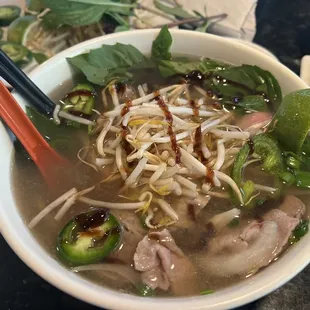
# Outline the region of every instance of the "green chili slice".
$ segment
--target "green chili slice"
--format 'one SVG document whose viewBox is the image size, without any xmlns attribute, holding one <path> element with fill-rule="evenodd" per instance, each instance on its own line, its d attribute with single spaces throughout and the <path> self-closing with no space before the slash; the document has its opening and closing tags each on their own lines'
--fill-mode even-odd
<svg viewBox="0 0 310 310">
<path fill-rule="evenodd" d="M 94 107 L 95 101 L 95 91 L 93 87 L 91 85 L 87 84 L 78 84 L 66 95 L 64 100 L 65 106 L 64 104 L 63 110 L 70 112 L 74 112 L 79 113 L 86 115 L 91 115 Z"/>
<path fill-rule="evenodd" d="M 72 265 L 82 265 L 94 263 L 105 258 L 107 256 L 117 247 L 121 239 L 121 227 L 116 218 L 105 210 L 102 209 L 98 210 L 92 210 L 78 215 L 67 223 L 59 234 L 57 241 L 57 251 L 60 258 Z"/>
<path fill-rule="evenodd" d="M 30 52 L 27 48 L 20 44 L 9 42 L 0 42 L 0 48 L 10 57 L 13 62 L 19 65 L 23 65 L 27 64 L 31 61 L 32 57 Z"/>
<path fill-rule="evenodd" d="M 0 6 L 0 26 L 7 26 L 11 24 L 11 22 L 15 20 L 20 15 L 21 11 L 21 10 L 18 6 L 10 5 L 6 5 L 4 6 Z"/>
</svg>

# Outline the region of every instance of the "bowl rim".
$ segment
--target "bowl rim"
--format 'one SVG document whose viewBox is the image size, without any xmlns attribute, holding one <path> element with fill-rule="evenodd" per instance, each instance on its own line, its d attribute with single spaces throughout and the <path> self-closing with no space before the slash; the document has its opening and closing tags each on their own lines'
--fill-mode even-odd
<svg viewBox="0 0 310 310">
<path fill-rule="evenodd" d="M 229 309 L 237 307 L 255 300 L 271 292 L 291 279 L 307 265 L 310 261 L 310 257 L 305 250 L 306 246 L 299 246 L 300 250 L 295 256 L 290 268 L 284 269 L 278 277 L 272 277 L 269 282 L 252 291 L 244 290 L 243 295 L 230 293 L 225 289 L 208 296 L 180 297 L 181 298 L 143 298 L 121 293 L 101 287 L 98 290 L 96 285 L 92 285 L 87 281 L 79 281 L 62 270 L 55 268 L 49 260 L 45 261 L 41 256 L 36 255 L 35 251 L 28 252 L 27 245 L 22 243 L 16 231 L 10 223 L 10 220 L 0 213 L 0 228 L 3 236 L 14 251 L 22 260 L 25 263 L 41 277 L 56 287 L 70 295 L 94 305 L 101 307 L 109 307 L 109 309 L 143 310 L 145 309 L 154 310 L 161 306 L 173 310 L 198 309 Z M 70 55 L 71 56 L 79 54 L 90 49 L 97 43 L 104 43 L 107 38 L 118 38 L 135 35 L 139 33 L 150 34 L 150 37 L 160 31 L 159 29 L 149 29 L 147 30 L 135 30 L 113 34 L 92 39 L 81 43 L 61 52 L 44 63 L 35 69 L 30 73 L 30 77 L 34 80 L 38 73 L 53 64 L 57 67 L 57 62 Z M 307 88 L 307 84 L 302 81 L 298 76 L 283 65 L 262 52 L 241 43 L 236 40 L 232 40 L 210 34 L 198 33 L 186 30 L 170 29 L 172 36 L 176 33 L 180 33 L 189 36 L 196 36 L 202 40 L 208 41 L 208 38 L 218 41 L 230 40 L 229 45 L 252 52 L 254 58 L 258 57 L 264 60 L 267 64 L 271 63 L 275 65 L 280 69 L 284 70 L 289 77 L 299 82 L 301 88 Z M 229 295 L 230 299 L 218 297 L 220 293 Z M 43 249 L 37 242 L 36 250 Z M 104 298 L 108 299 L 104 305 L 101 303 Z M 2 203 L 0 202 L 0 211 L 2 208 Z"/>
</svg>

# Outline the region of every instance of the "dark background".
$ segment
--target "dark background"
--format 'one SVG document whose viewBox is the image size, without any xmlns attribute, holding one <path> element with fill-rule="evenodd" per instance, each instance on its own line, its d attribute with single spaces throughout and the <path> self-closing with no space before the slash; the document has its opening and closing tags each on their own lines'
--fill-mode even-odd
<svg viewBox="0 0 310 310">
<path fill-rule="evenodd" d="M 294 71 L 299 74 L 300 61 L 303 55 L 310 54 L 310 0 L 258 0 L 258 5 L 256 13 L 257 17 L 257 34 L 255 38 L 255 42 L 265 47 L 275 54 L 279 59 L 283 63 Z M 54 309 L 79 310 L 96 310 L 97 308 L 86 304 L 61 292 L 40 278 L 33 272 L 14 254 L 0 234 L 0 310 L 19 310 L 23 309 L 36 310 L 50 310 Z M 239 309 L 244 310 L 254 309 L 265 310 L 310 310 L 310 267 L 309 267 L 283 287 L 266 297 L 256 302 L 250 304 Z"/>
</svg>

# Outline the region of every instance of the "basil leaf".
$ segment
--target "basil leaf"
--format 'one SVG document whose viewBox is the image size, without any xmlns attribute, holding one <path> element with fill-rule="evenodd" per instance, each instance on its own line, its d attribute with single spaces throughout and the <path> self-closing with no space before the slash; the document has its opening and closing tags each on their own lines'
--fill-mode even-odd
<svg viewBox="0 0 310 310">
<path fill-rule="evenodd" d="M 299 155 L 302 151 L 303 146 L 308 136 L 310 129 L 310 89 L 304 89 L 289 94 L 284 97 L 280 106 L 274 117 L 270 126 L 270 132 L 279 142 L 283 146 L 284 150 L 293 152 Z"/>
<path fill-rule="evenodd" d="M 114 79 L 121 80 L 126 79 L 131 77 L 129 70 L 136 68 L 145 68 L 153 66 L 141 52 L 131 45 L 127 45 L 118 43 L 114 45 L 104 45 L 100 48 L 91 50 L 89 54 L 82 54 L 68 59 L 69 62 L 84 73 L 88 81 L 100 85 L 106 85 L 108 81 Z"/>
<path fill-rule="evenodd" d="M 45 25 L 50 28 L 56 28 L 62 25 L 79 26 L 88 25 L 96 23 L 100 21 L 104 13 L 108 12 L 113 13 L 118 13 L 124 15 L 130 15 L 132 8 L 137 6 L 135 4 L 127 3 L 124 1 L 120 2 L 116 1 L 92 0 L 43 0 L 45 7 L 51 9 L 51 12 L 44 16 L 43 19 Z"/>
<path fill-rule="evenodd" d="M 282 98 L 282 94 L 281 89 L 277 81 L 271 73 L 256 66 L 246 65 L 242 65 L 242 66 L 226 68 L 226 70 L 222 70 L 214 73 L 213 78 L 212 85 L 207 85 L 221 95 L 224 100 L 231 100 L 232 97 L 240 96 L 243 100 L 243 104 L 239 102 L 236 106 L 240 105 L 245 108 L 248 104 L 251 110 L 262 111 L 266 111 L 268 107 L 272 111 L 276 111 Z"/>
<path fill-rule="evenodd" d="M 245 96 L 237 105 L 238 107 L 242 107 L 247 110 L 252 111 L 262 111 L 260 112 L 268 111 L 268 109 L 266 105 L 266 103 L 263 97 L 259 95 L 248 95 L 250 96 Z"/>
<path fill-rule="evenodd" d="M 167 26 L 165 25 L 161 30 L 158 35 L 156 39 L 153 41 L 151 53 L 153 59 L 160 60 L 170 60 L 171 58 L 170 48 L 172 43 L 172 37 L 169 31 Z"/>
<path fill-rule="evenodd" d="M 125 15 L 129 15 L 131 11 L 131 9 L 137 7 L 137 5 L 133 4 L 129 1 L 120 1 L 114 0 L 116 1 L 106 0 L 65 0 L 72 2 L 81 3 L 89 5 L 99 5 L 112 12 L 119 13 Z"/>
<path fill-rule="evenodd" d="M 172 15 L 173 15 L 178 18 L 189 18 L 196 17 L 186 11 L 180 6 L 172 7 L 164 5 L 161 1 L 157 0 L 155 0 L 154 3 L 155 7 L 160 10 L 167 14 Z"/>
<path fill-rule="evenodd" d="M 117 26 L 114 31 L 115 33 L 120 32 L 122 32 L 130 30 L 130 28 L 129 27 L 125 25 L 120 25 L 122 26 Z"/>
<path fill-rule="evenodd" d="M 52 16 L 53 20 L 57 20 L 58 24 L 64 24 L 74 26 L 80 26 L 92 24 L 98 22 L 101 18 L 103 14 L 106 10 L 106 6 L 95 5 L 91 5 L 83 3 L 74 2 L 66 0 L 53 0 L 55 1 L 44 0 L 44 3 L 47 8 L 51 9 L 53 14 Z"/>
<path fill-rule="evenodd" d="M 192 71 L 197 70 L 204 74 L 211 71 L 216 71 L 221 70 L 226 67 L 227 67 L 227 65 L 208 59 L 204 59 L 201 61 L 171 61 L 163 60 L 159 62 L 159 68 L 161 75 L 165 77 L 170 76 L 177 74 L 186 74 Z"/>
</svg>

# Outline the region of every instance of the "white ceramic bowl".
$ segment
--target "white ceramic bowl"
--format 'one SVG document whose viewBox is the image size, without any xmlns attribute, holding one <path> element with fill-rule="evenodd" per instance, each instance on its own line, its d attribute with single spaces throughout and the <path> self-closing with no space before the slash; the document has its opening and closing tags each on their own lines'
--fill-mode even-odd
<svg viewBox="0 0 310 310">
<path fill-rule="evenodd" d="M 62 290 L 76 297 L 92 304 L 110 309 L 121 310 L 153 310 L 164 309 L 175 310 L 230 309 L 252 301 L 265 295 L 287 282 L 307 265 L 310 261 L 310 234 L 306 235 L 299 243 L 295 245 L 277 261 L 254 276 L 236 285 L 207 296 L 199 296 L 188 298 L 142 298 L 135 296 L 127 295 L 101 287 L 89 282 L 66 269 L 44 251 L 33 237 L 20 216 L 16 207 L 11 189 L 11 161 L 13 150 L 12 144 L 3 126 L 0 123 L 0 139 L 1 143 L 0 152 L 0 225 L 3 236 L 19 257 L 31 268 L 43 278 Z M 205 56 L 221 60 L 238 65 L 244 63 L 257 65 L 272 72 L 278 80 L 283 90 L 284 94 L 307 86 L 301 79 L 288 69 L 267 55 L 243 44 L 216 36 L 187 31 L 172 30 L 173 42 L 172 53 L 196 56 Z M 150 52 L 152 42 L 159 30 L 143 30 L 115 34 L 91 40 L 71 48 L 61 53 L 49 60 L 34 71 L 30 75 L 33 80 L 44 92 L 49 93 L 71 77 L 71 70 L 66 61 L 66 57 L 71 57 L 102 45 L 120 42 L 126 44 L 132 44 L 145 54 Z M 14 95 L 23 108 L 26 103 L 18 94 Z"/>
</svg>

